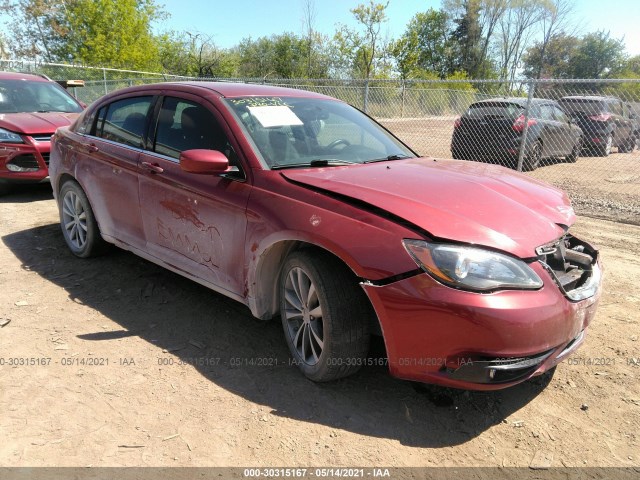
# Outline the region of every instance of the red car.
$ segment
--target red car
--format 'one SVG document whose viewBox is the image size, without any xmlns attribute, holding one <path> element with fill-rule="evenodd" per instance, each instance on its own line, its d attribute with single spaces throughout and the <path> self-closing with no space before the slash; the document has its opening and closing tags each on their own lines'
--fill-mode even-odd
<svg viewBox="0 0 640 480">
<path fill-rule="evenodd" d="M 192 82 L 138 86 L 115 92 L 94 103 L 70 128 L 59 129 L 54 137 L 50 171 L 64 237 L 73 254 L 85 258 L 100 253 L 109 242 L 246 304 L 257 319 L 280 317 L 293 360 L 308 378 L 322 382 L 349 375 L 364 365 L 386 361 L 367 356 L 371 335 L 383 335 L 391 374 L 402 378 L 462 388 L 486 390 L 508 387 L 551 369 L 581 345 L 600 296 L 601 271 L 597 249 L 569 233 L 575 217 L 566 195 L 553 187 L 498 166 L 420 157 L 368 116 L 339 100 L 306 91 L 245 84 Z"/>
<path fill-rule="evenodd" d="M 56 128 L 69 125 L 83 109 L 82 105 L 58 84 L 44 77 L 27 74 L 0 72 L 0 193 L 6 192 L 11 185 L 23 183 L 37 183 L 47 180 L 50 146 L 50 139 Z"/>
</svg>

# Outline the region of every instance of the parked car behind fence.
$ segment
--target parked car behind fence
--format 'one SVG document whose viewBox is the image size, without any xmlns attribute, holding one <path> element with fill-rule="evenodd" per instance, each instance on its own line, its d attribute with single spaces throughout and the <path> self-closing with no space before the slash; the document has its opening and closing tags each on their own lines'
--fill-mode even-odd
<svg viewBox="0 0 640 480">
<path fill-rule="evenodd" d="M 583 146 L 590 151 L 605 157 L 611 153 L 612 147 L 617 147 L 619 153 L 625 153 L 632 152 L 636 145 L 636 141 L 640 134 L 640 129 L 637 115 L 628 104 L 615 97 L 593 96 L 565 96 L 559 100 L 560 105 L 574 120 L 584 133 L 584 139 Z"/>
<path fill-rule="evenodd" d="M 520 149 L 524 150 L 522 165 L 522 170 L 529 171 L 537 169 L 543 159 L 562 158 L 566 161 L 572 163 L 576 161 L 581 150 L 582 142 L 582 132 L 570 119 L 555 101 L 543 99 L 532 99 L 527 113 L 527 98 L 494 98 L 473 103 L 462 116 L 455 121 L 451 147 L 452 157 L 457 159 L 487 161 L 491 163 L 498 163 L 516 169 L 518 165 Z"/>
</svg>

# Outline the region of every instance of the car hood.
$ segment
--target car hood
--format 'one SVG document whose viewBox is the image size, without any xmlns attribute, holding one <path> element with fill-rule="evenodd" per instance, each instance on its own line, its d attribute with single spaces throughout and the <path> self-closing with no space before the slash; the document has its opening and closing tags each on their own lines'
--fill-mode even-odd
<svg viewBox="0 0 640 480">
<path fill-rule="evenodd" d="M 522 258 L 535 257 L 535 248 L 559 238 L 575 220 L 575 215 L 565 193 L 549 185 L 505 168 L 481 163 L 422 158 L 351 166 L 281 171 L 284 177 L 299 184 L 334 193 L 388 212 L 417 226 L 436 238 L 487 246 L 511 253 Z"/>
<path fill-rule="evenodd" d="M 59 127 L 68 126 L 78 117 L 79 113 L 61 113 L 57 112 L 39 113 L 6 113 L 0 114 L 0 127 L 14 132 L 29 135 L 53 133 Z"/>
</svg>

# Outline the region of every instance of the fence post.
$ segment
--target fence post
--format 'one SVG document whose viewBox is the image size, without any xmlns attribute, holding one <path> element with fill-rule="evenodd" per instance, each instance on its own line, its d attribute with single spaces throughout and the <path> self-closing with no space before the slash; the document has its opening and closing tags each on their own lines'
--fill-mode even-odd
<svg viewBox="0 0 640 480">
<path fill-rule="evenodd" d="M 106 70 L 107 69 L 103 68 L 103 76 L 104 86 L 105 96 L 108 92 L 107 81 L 106 73 Z"/>
<path fill-rule="evenodd" d="M 368 111 L 368 107 L 369 87 L 369 80 L 368 76 L 365 80 L 364 98 L 363 101 L 363 110 L 366 114 Z"/>
<path fill-rule="evenodd" d="M 402 79 L 401 82 L 402 82 L 401 95 L 401 118 L 404 118 L 405 106 L 405 88 L 406 88 L 404 79 Z"/>
<path fill-rule="evenodd" d="M 530 81 L 528 84 L 529 86 L 526 106 L 524 116 L 524 127 L 518 155 L 517 170 L 518 172 L 522 172 L 522 168 L 525 154 L 527 138 L 529 126 L 529 116 L 531 100 L 533 99 L 536 85 L 534 81 Z"/>
</svg>

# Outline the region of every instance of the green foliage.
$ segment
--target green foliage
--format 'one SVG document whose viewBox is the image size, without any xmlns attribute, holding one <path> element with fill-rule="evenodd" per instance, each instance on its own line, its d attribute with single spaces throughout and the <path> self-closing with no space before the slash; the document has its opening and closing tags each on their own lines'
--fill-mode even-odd
<svg viewBox="0 0 640 480">
<path fill-rule="evenodd" d="M 243 39 L 237 47 L 238 61 L 238 74 L 245 77 L 302 78 L 310 74 L 314 78 L 322 78 L 328 75 L 329 62 L 326 56 L 320 48 L 310 49 L 309 44 L 310 39 L 300 37 L 292 33 L 285 33 L 268 37 L 262 37 L 255 40 L 248 38 Z M 311 41 L 316 45 L 322 45 L 322 36 L 314 35 Z M 312 53 L 311 62 L 309 57 Z"/>
<path fill-rule="evenodd" d="M 586 34 L 581 40 L 575 56 L 571 61 L 571 73 L 574 78 L 587 78 L 591 79 L 606 78 L 614 78 L 622 71 L 626 59 L 624 43 L 622 39 L 612 39 L 609 32 L 599 31 L 598 32 Z"/>
<path fill-rule="evenodd" d="M 151 31 L 151 23 L 164 17 L 163 11 L 151 0 L 67 0 L 60 2 L 49 0 L 6 0 L 2 9 L 12 17 L 10 50 L 17 58 L 42 58 L 50 62 L 72 62 L 86 65 L 146 70 L 159 68 L 157 45 Z"/>
<path fill-rule="evenodd" d="M 447 13 L 442 10 L 430 9 L 426 12 L 416 14 L 410 21 L 404 34 L 392 45 L 392 53 L 397 63 L 398 69 L 402 78 L 420 78 L 426 72 L 432 72 L 438 78 L 444 78 L 451 69 L 449 53 L 453 46 L 449 38 L 448 23 L 449 19 Z"/>
<path fill-rule="evenodd" d="M 573 59 L 576 57 L 581 40 L 574 36 L 562 33 L 553 36 L 548 42 L 544 51 L 544 60 L 542 56 L 543 51 L 541 42 L 537 43 L 528 50 L 523 57 L 524 71 L 523 73 L 526 78 L 544 78 L 559 79 L 572 78 L 573 74 L 571 64 Z"/>
<path fill-rule="evenodd" d="M 536 44 L 528 50 L 523 59 L 524 65 L 524 75 L 528 78 L 537 78 L 537 72 L 541 70 L 541 78 L 548 78 L 594 79 L 603 78 L 619 78 L 625 69 L 632 71 L 633 63 L 627 63 L 622 40 L 611 39 L 608 32 L 596 32 L 588 34 L 581 38 L 564 34 L 559 34 L 552 37 L 546 46 L 544 62 L 540 56 L 540 44 Z"/>
<path fill-rule="evenodd" d="M 376 75 L 376 70 L 386 69 L 386 47 L 380 36 L 381 27 L 387 20 L 386 9 L 388 4 L 375 3 L 371 0 L 368 5 L 360 4 L 350 11 L 361 27 L 360 31 L 341 25 L 333 37 L 333 62 L 334 70 L 340 74 L 358 78 L 369 79 Z"/>
<path fill-rule="evenodd" d="M 477 78 L 479 73 L 482 69 L 483 61 L 481 54 L 482 34 L 482 28 L 480 24 L 480 20 L 481 4 L 480 0 L 465 0 L 462 2 L 463 10 L 463 14 L 459 17 L 455 18 L 453 22 L 456 26 L 451 33 L 451 38 L 453 47 L 451 62 L 453 71 L 464 71 L 472 78 Z"/>
</svg>

